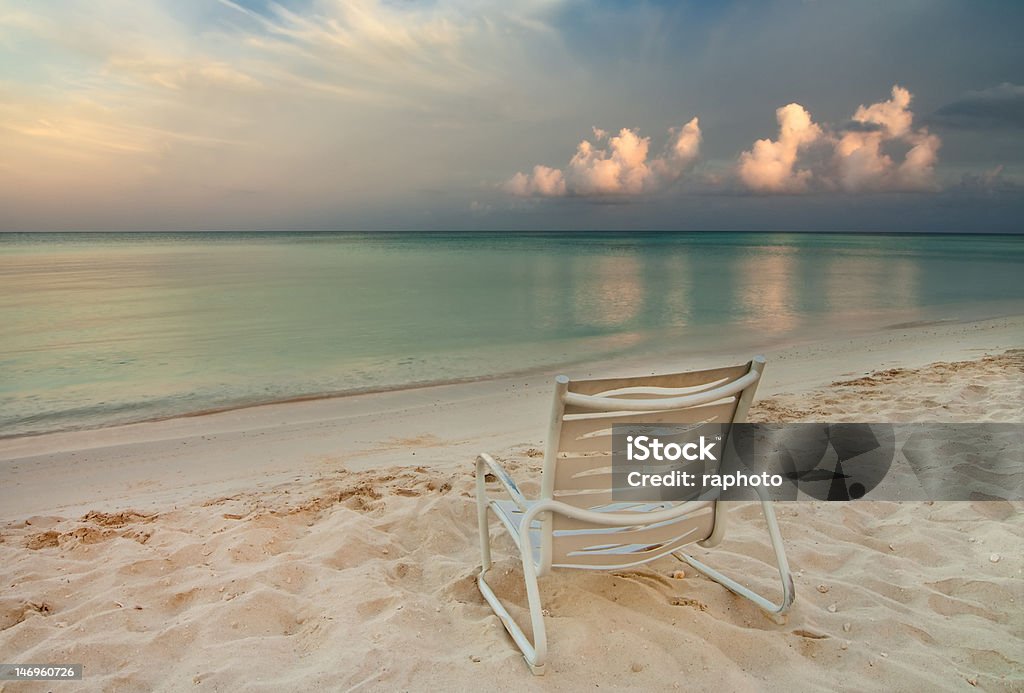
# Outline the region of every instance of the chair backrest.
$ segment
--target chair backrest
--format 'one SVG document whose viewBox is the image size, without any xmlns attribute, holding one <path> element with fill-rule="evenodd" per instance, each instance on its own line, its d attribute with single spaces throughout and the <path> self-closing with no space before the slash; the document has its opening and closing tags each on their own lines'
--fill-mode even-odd
<svg viewBox="0 0 1024 693">
<path fill-rule="evenodd" d="M 627 503 L 613 501 L 612 446 L 612 425 L 635 423 L 690 424 L 743 422 L 766 362 L 759 356 L 742 365 L 665 375 L 574 381 L 558 376 L 544 465 L 541 498 L 557 500 L 582 509 L 612 514 L 662 510 L 682 504 L 677 502 Z M 670 521 L 630 526 L 594 524 L 553 513 L 541 519 L 541 570 L 554 566 L 602 569 L 640 564 L 667 554 L 691 542 L 706 540 L 715 529 L 715 502 L 689 501 L 691 510 Z"/>
</svg>

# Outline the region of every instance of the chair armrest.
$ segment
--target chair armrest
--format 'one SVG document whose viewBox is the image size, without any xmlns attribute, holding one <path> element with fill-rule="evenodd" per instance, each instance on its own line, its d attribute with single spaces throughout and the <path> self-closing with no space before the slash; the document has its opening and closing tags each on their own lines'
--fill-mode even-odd
<svg viewBox="0 0 1024 693">
<path fill-rule="evenodd" d="M 481 453 L 476 460 L 476 469 L 478 497 L 483 495 L 485 475 L 489 470 L 504 487 L 506 491 L 519 508 L 525 513 L 528 508 L 526 500 L 512 478 L 503 467 L 487 453 Z"/>
</svg>

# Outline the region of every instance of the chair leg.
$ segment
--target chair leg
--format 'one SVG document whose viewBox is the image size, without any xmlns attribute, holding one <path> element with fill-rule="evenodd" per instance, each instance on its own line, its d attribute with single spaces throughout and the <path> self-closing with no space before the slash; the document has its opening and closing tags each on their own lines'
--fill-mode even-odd
<svg viewBox="0 0 1024 693">
<path fill-rule="evenodd" d="M 545 671 L 546 647 L 546 635 L 536 573 L 531 556 L 523 555 L 523 571 L 527 592 L 534 642 L 531 643 L 522 629 L 516 622 L 486 581 L 485 575 L 491 567 L 490 554 L 490 539 L 487 525 L 485 508 L 481 514 L 481 542 L 483 563 L 477 581 L 481 593 L 505 627 L 523 654 L 524 659 L 534 675 L 543 675 Z"/>
<path fill-rule="evenodd" d="M 795 598 L 794 585 L 774 511 L 770 501 L 762 498 L 761 505 L 774 551 L 782 585 L 782 602 L 775 603 L 682 551 L 673 552 L 673 556 L 691 566 L 711 579 L 721 584 L 734 593 L 751 601 L 771 616 L 776 623 L 785 623 L 785 617 Z"/>
</svg>

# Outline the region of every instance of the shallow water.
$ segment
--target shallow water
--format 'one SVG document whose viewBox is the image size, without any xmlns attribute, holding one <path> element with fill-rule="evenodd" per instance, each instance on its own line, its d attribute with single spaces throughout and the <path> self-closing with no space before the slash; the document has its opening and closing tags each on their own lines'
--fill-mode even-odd
<svg viewBox="0 0 1024 693">
<path fill-rule="evenodd" d="M 306 395 L 346 392 L 492 375 L 617 355 L 637 350 L 712 344 L 718 335 L 743 333 L 752 343 L 783 340 L 809 331 L 856 326 L 860 321 L 981 318 L 985 308 L 1024 300 L 1024 246 L 1021 237 L 726 233 L 498 233 L 138 234 L 0 234 L 0 436 L 125 422 Z"/>
</svg>

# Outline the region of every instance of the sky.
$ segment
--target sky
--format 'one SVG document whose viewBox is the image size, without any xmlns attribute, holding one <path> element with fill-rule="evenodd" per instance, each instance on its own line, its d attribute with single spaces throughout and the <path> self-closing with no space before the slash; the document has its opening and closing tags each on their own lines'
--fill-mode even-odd
<svg viewBox="0 0 1024 693">
<path fill-rule="evenodd" d="M 1024 2 L 879 2 L 799 1 L 702 3 L 443 0 L 90 0 L 0 0 L 0 231 L 153 230 L 633 229 L 1024 232 Z"/>
</svg>

